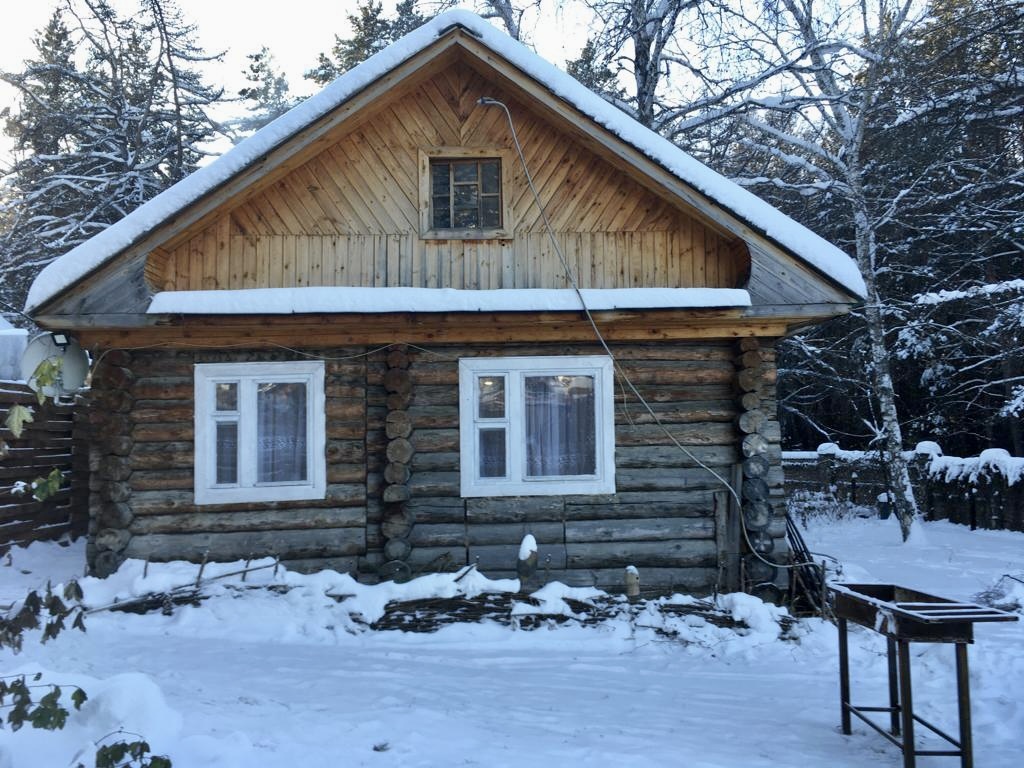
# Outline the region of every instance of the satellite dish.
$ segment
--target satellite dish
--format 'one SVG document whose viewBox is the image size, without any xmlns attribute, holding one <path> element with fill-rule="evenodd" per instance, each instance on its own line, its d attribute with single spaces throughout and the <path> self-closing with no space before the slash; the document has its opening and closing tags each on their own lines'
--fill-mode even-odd
<svg viewBox="0 0 1024 768">
<path fill-rule="evenodd" d="M 32 339 L 28 344 L 21 358 L 21 377 L 32 389 L 52 398 L 72 394 L 82 387 L 89 372 L 89 359 L 85 351 L 74 341 L 69 339 L 65 346 L 59 346 L 54 340 L 52 334 L 44 333 Z M 59 361 L 59 369 L 54 382 L 40 385 L 36 378 L 37 372 L 42 364 L 48 360 Z"/>
</svg>

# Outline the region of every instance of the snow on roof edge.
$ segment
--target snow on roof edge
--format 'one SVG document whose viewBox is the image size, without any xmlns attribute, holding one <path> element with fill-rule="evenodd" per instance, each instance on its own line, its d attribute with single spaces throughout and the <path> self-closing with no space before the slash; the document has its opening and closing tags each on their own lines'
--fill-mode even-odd
<svg viewBox="0 0 1024 768">
<path fill-rule="evenodd" d="M 146 314 L 206 314 L 219 315 L 242 314 L 361 313 L 420 312 L 579 311 L 582 307 L 574 289 L 506 289 L 476 290 L 441 288 L 383 287 L 303 287 L 224 290 L 169 291 L 156 293 Z M 629 288 L 625 289 L 581 289 L 587 309 L 595 311 L 626 309 L 736 308 L 751 306 L 748 291 L 736 289 L 695 288 Z"/>
<path fill-rule="evenodd" d="M 547 61 L 470 11 L 456 9 L 439 15 L 336 79 L 327 87 L 261 129 L 204 168 L 199 169 L 98 234 L 47 265 L 34 280 L 26 300 L 25 312 L 33 310 L 99 267 L 206 194 L 226 182 L 316 120 L 335 109 L 359 91 L 422 50 L 454 26 L 464 27 L 484 44 L 583 113 L 689 185 L 858 296 L 866 295 L 863 279 L 853 260 L 842 250 L 706 166 L 654 132 L 646 128 Z"/>
</svg>

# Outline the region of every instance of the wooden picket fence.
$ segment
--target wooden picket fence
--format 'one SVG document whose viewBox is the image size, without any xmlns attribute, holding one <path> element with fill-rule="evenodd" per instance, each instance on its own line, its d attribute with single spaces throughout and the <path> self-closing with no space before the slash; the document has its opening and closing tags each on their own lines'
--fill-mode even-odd
<svg viewBox="0 0 1024 768">
<path fill-rule="evenodd" d="M 0 553 L 4 553 L 13 545 L 22 545 L 39 540 L 53 540 L 65 535 L 76 536 L 85 533 L 88 516 L 88 455 L 85 447 L 75 434 L 73 405 L 47 402 L 40 407 L 34 394 L 23 382 L 0 381 L 0 439 L 9 446 L 6 455 L 0 456 Z M 29 490 L 20 494 L 14 492 L 19 482 L 30 483 L 37 478 L 47 476 L 56 467 L 64 476 L 64 483 L 55 495 L 43 501 L 37 501 Z M 34 420 L 26 425 L 21 437 L 16 439 L 3 425 L 10 409 L 15 403 L 32 407 Z"/>
</svg>

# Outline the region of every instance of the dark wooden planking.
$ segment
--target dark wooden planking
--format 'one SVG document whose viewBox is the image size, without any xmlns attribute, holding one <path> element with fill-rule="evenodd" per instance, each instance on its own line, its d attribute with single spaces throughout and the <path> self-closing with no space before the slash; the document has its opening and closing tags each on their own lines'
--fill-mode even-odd
<svg viewBox="0 0 1024 768">
<path fill-rule="evenodd" d="M 145 559 L 164 560 L 184 559 L 196 562 L 206 559 L 217 561 L 228 561 L 269 554 L 284 559 L 301 559 L 358 555 L 365 550 L 365 531 L 361 528 L 334 528 L 323 530 L 281 530 L 203 533 L 165 533 L 133 536 L 126 549 L 126 556 Z"/>
<path fill-rule="evenodd" d="M 564 536 L 566 543 L 634 541 L 665 541 L 675 539 L 700 539 L 713 538 L 715 533 L 715 520 L 709 517 L 696 518 L 678 517 L 668 518 L 648 518 L 628 520 L 570 521 L 565 524 Z"/>
<path fill-rule="evenodd" d="M 293 508 L 286 509 L 250 510 L 227 512 L 199 512 L 193 513 L 137 516 L 128 529 L 134 534 L 173 533 L 206 533 L 322 529 L 362 527 L 366 526 L 366 511 L 364 507 L 320 508 Z"/>
<path fill-rule="evenodd" d="M 714 567 L 717 563 L 717 549 L 714 539 L 682 539 L 658 541 L 631 541 L 566 543 L 567 568 L 606 568 L 610 566 L 621 566 L 634 565 L 640 568 L 647 566 L 680 568 L 692 566 L 703 567 Z"/>
</svg>

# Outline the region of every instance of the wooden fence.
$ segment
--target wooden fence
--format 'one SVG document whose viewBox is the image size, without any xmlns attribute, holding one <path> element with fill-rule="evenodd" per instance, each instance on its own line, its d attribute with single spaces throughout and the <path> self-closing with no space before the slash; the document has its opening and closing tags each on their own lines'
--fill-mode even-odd
<svg viewBox="0 0 1024 768">
<path fill-rule="evenodd" d="M 6 552 L 10 546 L 40 540 L 52 540 L 67 534 L 76 536 L 85 532 L 88 516 L 88 454 L 75 434 L 73 405 L 56 405 L 49 400 L 40 407 L 33 392 L 24 383 L 0 381 L 0 438 L 7 446 L 6 455 L 0 455 L 0 553 Z M 14 492 L 19 483 L 30 483 L 37 478 L 47 476 L 56 467 L 64 475 L 64 482 L 58 493 L 43 501 L 36 501 L 29 488 L 22 493 Z M 10 408 L 16 404 L 32 407 L 34 420 L 26 425 L 20 438 L 15 438 L 11 432 L 3 427 Z"/>
<path fill-rule="evenodd" d="M 1021 470 L 1024 460 L 1010 457 L 1003 451 L 987 451 L 977 458 L 944 457 L 932 452 L 917 452 L 910 457 L 910 475 L 920 510 L 927 519 L 943 519 L 977 528 L 1024 531 L 1024 478 Z M 787 497 L 801 491 L 824 492 L 840 501 L 875 506 L 886 491 L 884 476 L 877 453 L 837 451 L 818 453 L 782 453 Z"/>
</svg>

